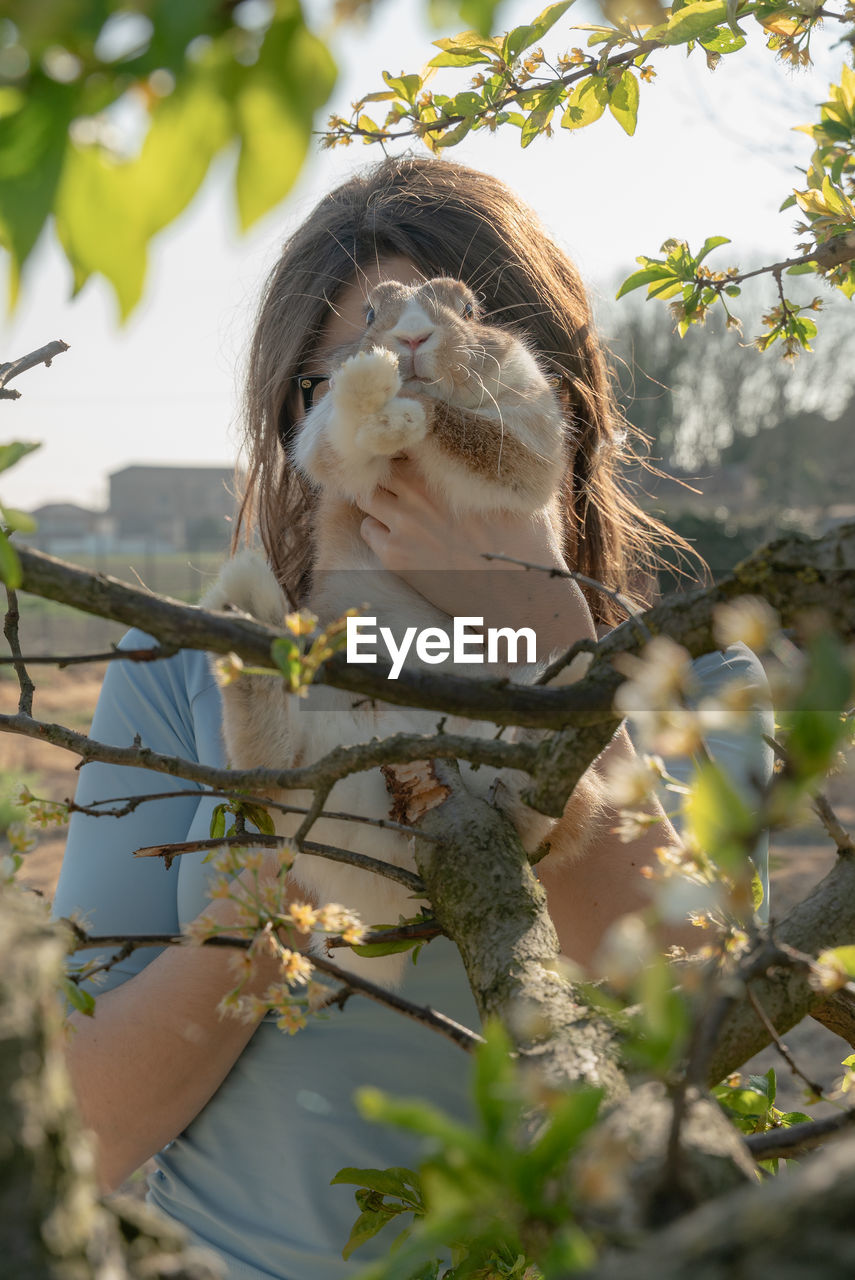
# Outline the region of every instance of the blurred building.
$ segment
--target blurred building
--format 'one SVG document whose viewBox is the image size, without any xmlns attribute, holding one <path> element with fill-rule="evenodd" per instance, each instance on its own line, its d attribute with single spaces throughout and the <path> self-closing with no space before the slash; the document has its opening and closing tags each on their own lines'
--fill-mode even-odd
<svg viewBox="0 0 855 1280">
<path fill-rule="evenodd" d="M 235 507 L 234 493 L 235 477 L 232 467 L 212 466 L 157 466 L 131 465 L 109 475 L 109 505 L 106 511 L 92 510 L 73 503 L 50 503 L 30 512 L 38 524 L 35 533 L 19 536 L 21 542 L 59 556 L 89 555 L 97 557 L 116 554 L 164 554 L 175 551 L 223 551 L 228 546 Z"/>
<path fill-rule="evenodd" d="M 227 544 L 230 532 L 228 521 L 234 511 L 234 470 L 230 467 L 208 466 L 192 467 L 131 465 L 109 476 L 109 510 L 115 542 L 123 545 L 155 541 L 174 550 L 218 550 Z"/>
</svg>

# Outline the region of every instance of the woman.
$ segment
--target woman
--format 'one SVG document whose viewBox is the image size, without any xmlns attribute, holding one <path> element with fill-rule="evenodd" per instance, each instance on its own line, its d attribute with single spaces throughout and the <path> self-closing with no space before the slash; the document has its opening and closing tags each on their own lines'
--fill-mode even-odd
<svg viewBox="0 0 855 1280">
<path fill-rule="evenodd" d="M 498 550 L 537 564 L 564 564 L 641 598 L 654 544 L 667 533 L 633 504 L 615 473 L 625 437 L 579 275 L 523 203 L 496 179 L 445 161 L 407 157 L 385 161 L 329 194 L 290 240 L 268 282 L 251 350 L 246 397 L 248 479 L 238 527 L 258 532 L 278 578 L 296 607 L 305 598 L 312 561 L 312 499 L 284 454 L 312 394 L 322 394 L 336 348 L 362 328 L 364 290 L 380 279 L 462 278 L 480 294 L 486 322 L 513 325 L 526 334 L 560 383 L 563 403 L 578 440 L 566 472 L 563 547 L 531 520 L 492 516 L 458 520 L 426 492 L 412 463 L 397 462 L 393 480 L 367 504 L 361 534 L 386 567 L 402 575 L 447 613 L 481 614 L 489 627 L 524 615 L 545 651 L 615 625 L 621 618 L 609 599 L 563 580 L 502 567 L 502 605 L 482 552 Z M 232 984 L 226 955 L 218 950 L 139 951 L 110 971 L 93 1020 L 75 1017 L 68 1058 L 84 1117 L 97 1136 L 103 1181 L 113 1187 L 160 1148 L 149 1198 L 219 1252 L 234 1280 L 332 1280 L 354 1269 L 339 1256 L 356 1213 L 350 1188 L 328 1184 L 341 1166 L 380 1167 L 414 1163 L 410 1140 L 361 1121 L 352 1106 L 352 1090 L 361 1083 L 428 1098 L 458 1117 L 467 1114 L 467 1068 L 459 1048 L 381 1006 L 357 999 L 288 1039 L 269 1020 L 253 1025 L 218 1018 L 217 1001 Z M 186 854 L 172 870 L 128 855 L 140 846 L 206 837 L 213 801 L 184 796 L 140 806 L 122 819 L 74 816 L 55 906 L 58 915 L 81 911 L 94 933 L 172 933 L 204 909 L 229 924 L 229 902 L 208 903 L 202 854 Z M 128 743 L 135 737 L 156 751 L 222 765 L 219 695 L 203 655 L 186 651 L 165 662 L 110 666 L 91 732 L 99 740 Z M 631 844 L 608 833 L 584 862 L 564 872 L 542 870 L 551 911 L 565 952 L 586 963 L 610 921 L 646 902 L 640 870 L 671 832 L 663 813 L 660 822 Z M 474 1026 L 476 1015 L 456 949 L 438 939 L 411 970 L 402 993 Z M 78 802 L 186 787 L 147 772 L 91 763 L 82 771 Z M 696 662 L 696 672 L 709 688 L 733 670 L 761 681 L 757 660 L 737 648 Z M 768 768 L 768 759 L 749 760 L 743 742 L 718 743 L 741 768 Z M 623 730 L 599 762 L 633 751 Z M 260 971 L 252 989 L 262 992 L 274 974 Z"/>
</svg>

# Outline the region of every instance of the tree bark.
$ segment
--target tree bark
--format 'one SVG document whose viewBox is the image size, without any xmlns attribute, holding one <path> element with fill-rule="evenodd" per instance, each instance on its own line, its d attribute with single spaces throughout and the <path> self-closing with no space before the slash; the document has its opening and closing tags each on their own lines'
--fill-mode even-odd
<svg viewBox="0 0 855 1280">
<path fill-rule="evenodd" d="M 638 1250 L 608 1258 L 585 1274 L 586 1280 L 757 1280 L 764 1277 L 785 1280 L 850 1280 L 855 1272 L 855 1232 L 853 1228 L 853 1204 L 855 1200 L 855 1138 L 848 1137 L 826 1147 L 820 1155 L 811 1157 L 798 1170 L 770 1179 L 752 1190 L 735 1191 L 703 1206 L 666 1230 L 651 1235 Z"/>
</svg>

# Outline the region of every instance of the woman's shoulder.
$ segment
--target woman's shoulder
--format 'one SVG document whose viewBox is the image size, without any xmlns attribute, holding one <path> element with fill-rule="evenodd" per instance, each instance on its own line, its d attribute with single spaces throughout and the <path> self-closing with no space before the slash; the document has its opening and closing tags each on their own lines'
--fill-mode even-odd
<svg viewBox="0 0 855 1280">
<path fill-rule="evenodd" d="M 161 657 L 134 656 L 159 648 L 158 639 L 141 629 L 133 628 L 123 636 L 116 651 L 129 656 L 114 658 L 108 665 L 92 726 L 92 736 L 101 741 L 125 742 L 139 738 L 144 745 L 163 752 L 179 752 L 196 759 L 197 744 L 207 736 L 207 730 L 215 730 L 218 739 L 221 708 L 219 692 L 208 653 L 192 649 L 182 649 Z M 199 731 L 200 717 L 204 721 L 205 733 Z"/>
</svg>

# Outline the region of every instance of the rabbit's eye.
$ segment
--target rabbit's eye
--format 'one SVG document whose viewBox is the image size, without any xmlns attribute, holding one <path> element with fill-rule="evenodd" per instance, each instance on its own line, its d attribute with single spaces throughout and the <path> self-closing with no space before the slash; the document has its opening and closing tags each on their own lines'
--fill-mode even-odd
<svg viewBox="0 0 855 1280">
<path fill-rule="evenodd" d="M 369 325 L 373 324 L 376 317 L 376 313 L 374 308 L 370 307 L 367 310 L 365 320 L 366 318 L 366 325 L 371 326 Z"/>
<path fill-rule="evenodd" d="M 474 308 L 472 303 L 468 301 L 463 303 L 462 315 L 464 319 L 472 319 L 474 312 Z"/>
</svg>

